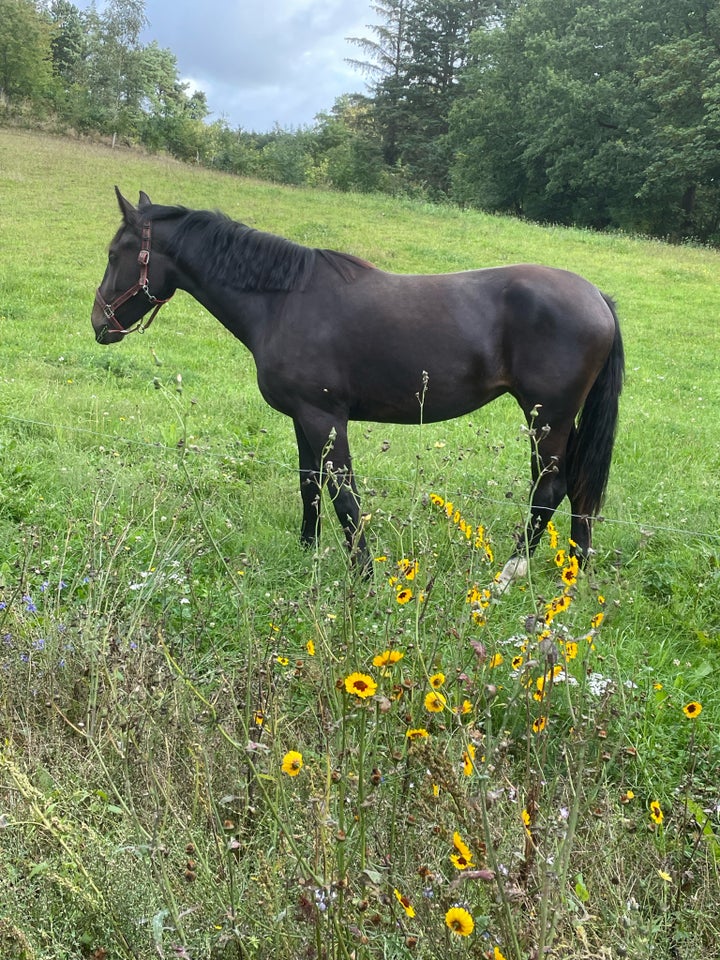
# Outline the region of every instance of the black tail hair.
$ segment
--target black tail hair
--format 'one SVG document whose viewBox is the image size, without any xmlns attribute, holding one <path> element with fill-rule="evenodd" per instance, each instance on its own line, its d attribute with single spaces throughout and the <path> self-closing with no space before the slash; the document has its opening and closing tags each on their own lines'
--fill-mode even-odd
<svg viewBox="0 0 720 960">
<path fill-rule="evenodd" d="M 597 514 L 602 504 L 607 486 L 618 419 L 619 397 L 623 386 L 625 362 L 623 344 L 614 301 L 603 293 L 604 299 L 613 315 L 615 326 L 615 335 L 611 350 L 585 401 L 574 433 L 568 446 L 568 461 L 567 473 L 568 489 L 574 513 L 591 517 Z"/>
</svg>

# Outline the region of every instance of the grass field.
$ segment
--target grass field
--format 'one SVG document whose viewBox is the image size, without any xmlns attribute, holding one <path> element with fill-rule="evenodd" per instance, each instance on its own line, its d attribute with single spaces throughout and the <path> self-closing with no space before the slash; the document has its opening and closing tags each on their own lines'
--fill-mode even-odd
<svg viewBox="0 0 720 960">
<path fill-rule="evenodd" d="M 480 958 L 716 958 L 720 901 L 720 696 L 715 674 L 720 641 L 719 252 L 532 224 L 402 200 L 296 190 L 243 180 L 101 146 L 0 129 L 0 957 L 15 960 L 149 958 Z M 349 567 L 336 522 L 328 516 L 316 556 L 298 546 L 300 506 L 292 425 L 259 398 L 250 354 L 190 298 L 179 292 L 146 335 L 106 349 L 96 346 L 88 319 L 118 216 L 113 184 L 134 200 L 142 188 L 157 202 L 211 208 L 305 244 L 347 250 L 395 272 L 436 272 L 522 261 L 542 262 L 581 273 L 618 301 L 628 367 L 615 458 L 592 568 L 575 578 L 564 557 L 569 529 L 566 502 L 556 516 L 557 542 L 542 544 L 526 579 L 499 598 L 488 590 L 527 512 L 529 445 L 519 409 L 506 397 L 457 422 L 414 428 L 355 423 L 350 436 L 377 569 L 372 583 L 359 582 Z"/>
</svg>

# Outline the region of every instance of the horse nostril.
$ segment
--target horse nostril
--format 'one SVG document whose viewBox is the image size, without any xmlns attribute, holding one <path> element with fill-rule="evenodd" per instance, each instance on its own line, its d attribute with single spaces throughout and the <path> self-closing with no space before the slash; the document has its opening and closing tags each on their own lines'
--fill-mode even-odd
<svg viewBox="0 0 720 960">
<path fill-rule="evenodd" d="M 95 336 L 96 342 L 102 344 L 105 340 L 105 336 L 108 330 L 108 325 L 106 324 L 97 331 Z"/>
</svg>

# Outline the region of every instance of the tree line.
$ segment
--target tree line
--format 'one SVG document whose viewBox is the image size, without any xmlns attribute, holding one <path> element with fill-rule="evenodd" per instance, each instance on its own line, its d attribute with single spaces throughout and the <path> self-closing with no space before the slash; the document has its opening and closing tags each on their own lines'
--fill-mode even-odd
<svg viewBox="0 0 720 960">
<path fill-rule="evenodd" d="M 114 138 L 221 170 L 285 183 L 419 196 L 549 222 L 632 231 L 662 237 L 720 243 L 720 6 L 716 0 L 465 0 L 378 0 L 371 6 L 377 18 L 362 37 L 350 38 L 359 54 L 352 62 L 365 77 L 366 92 L 343 95 L 309 127 L 258 132 L 231 128 L 225 119 L 210 120 L 206 95 L 183 84 L 173 52 L 139 40 L 146 22 L 144 0 L 110 0 L 102 9 L 79 10 L 70 0 L 0 0 L 0 122 L 22 122 Z"/>
</svg>

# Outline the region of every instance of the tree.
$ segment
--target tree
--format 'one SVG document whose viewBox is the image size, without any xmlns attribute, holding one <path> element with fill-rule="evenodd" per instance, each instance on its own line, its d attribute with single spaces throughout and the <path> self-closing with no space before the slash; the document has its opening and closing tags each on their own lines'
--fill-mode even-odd
<svg viewBox="0 0 720 960">
<path fill-rule="evenodd" d="M 35 100 L 37 105 L 52 87 L 51 57 L 51 29 L 37 11 L 32 0 L 0 0 L 0 93 L 10 100 Z"/>
<path fill-rule="evenodd" d="M 377 124 L 382 136 L 384 157 L 389 166 L 399 163 L 408 167 L 413 177 L 423 182 L 432 195 L 444 195 L 449 184 L 449 146 L 446 138 L 450 108 L 461 91 L 460 78 L 468 63 L 469 40 L 473 30 L 497 16 L 497 4 L 492 0 L 384 0 L 373 6 L 385 23 L 371 27 L 377 40 L 354 40 L 370 57 L 370 61 L 360 61 L 360 66 L 374 77 L 374 110 Z"/>
<path fill-rule="evenodd" d="M 475 65 L 465 75 L 465 97 L 452 111 L 450 136 L 457 153 L 453 168 L 453 198 L 487 208 L 519 212 L 531 218 L 600 227 L 615 226 L 657 234 L 707 236 L 714 219 L 709 207 L 717 206 L 717 120 L 712 106 L 715 95 L 720 100 L 716 6 L 711 0 L 584 0 L 526 0 L 506 21 L 503 29 L 482 30 L 474 40 Z M 699 200 L 710 206 L 700 214 Z"/>
</svg>

